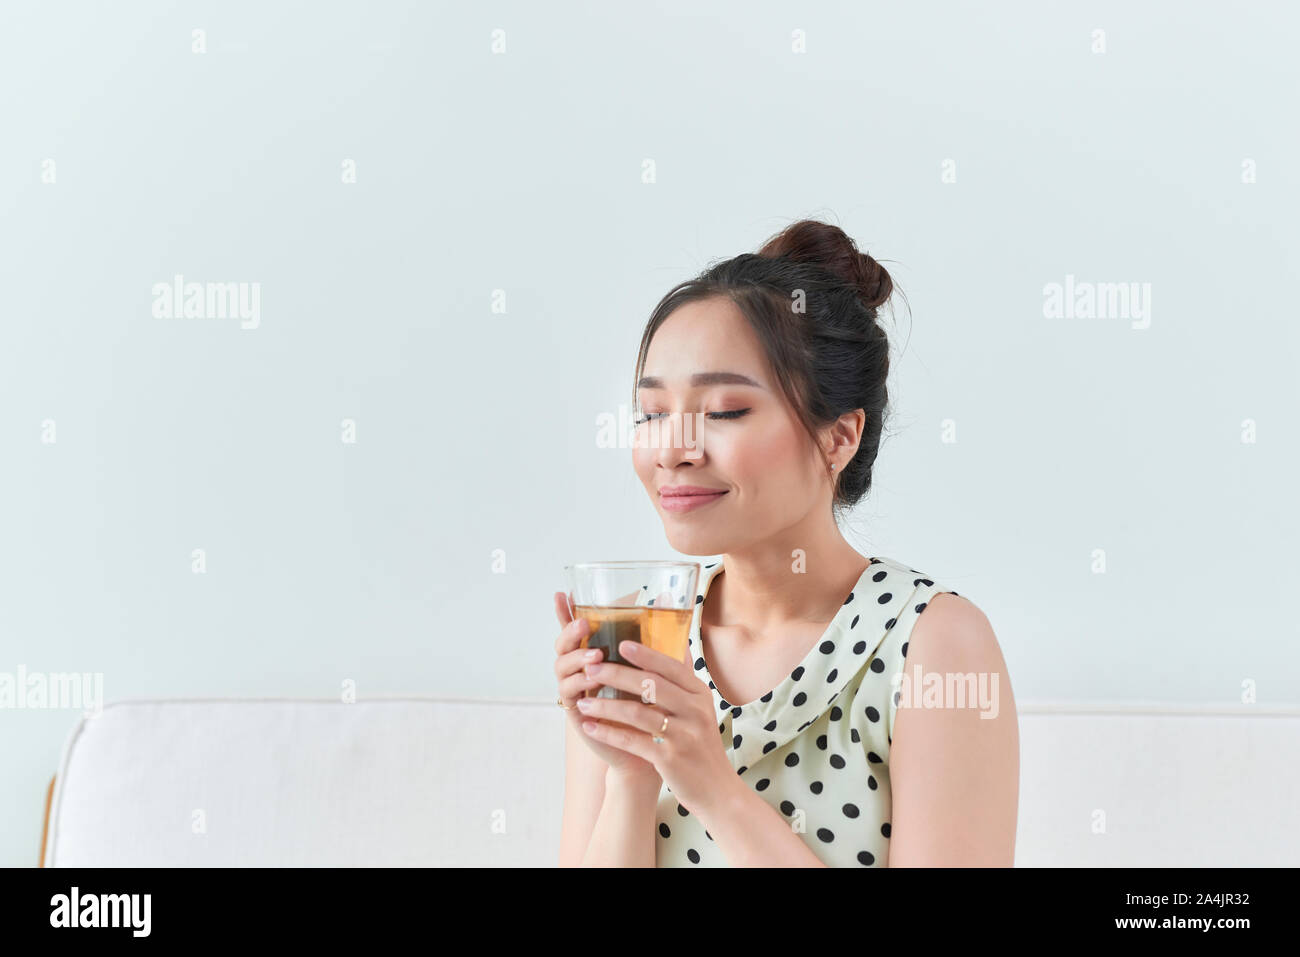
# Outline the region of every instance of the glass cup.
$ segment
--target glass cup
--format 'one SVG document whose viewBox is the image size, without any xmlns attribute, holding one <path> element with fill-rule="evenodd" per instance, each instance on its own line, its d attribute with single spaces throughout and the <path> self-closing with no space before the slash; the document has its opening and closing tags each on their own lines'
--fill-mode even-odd
<svg viewBox="0 0 1300 957">
<path fill-rule="evenodd" d="M 618 653 L 619 643 L 625 640 L 637 641 L 677 660 L 686 662 L 700 570 L 699 563 L 663 561 L 615 561 L 565 565 L 565 571 L 570 589 L 568 598 L 572 619 L 586 618 L 589 632 L 582 642 L 582 648 L 597 647 L 604 651 L 602 661 L 635 666 Z M 639 701 L 642 695 L 603 685 L 585 696 Z"/>
</svg>

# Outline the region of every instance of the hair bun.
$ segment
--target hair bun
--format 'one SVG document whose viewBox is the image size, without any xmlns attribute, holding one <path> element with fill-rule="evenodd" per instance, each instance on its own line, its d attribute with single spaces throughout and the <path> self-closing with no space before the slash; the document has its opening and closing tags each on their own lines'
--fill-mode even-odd
<svg viewBox="0 0 1300 957">
<path fill-rule="evenodd" d="M 837 226 L 814 220 L 802 220 L 787 227 L 767 241 L 757 254 L 766 257 L 785 256 L 796 261 L 816 263 L 844 281 L 856 286 L 863 304 L 870 310 L 875 310 L 889 299 L 893 291 L 893 282 L 888 272 L 871 256 L 859 251 L 853 239 Z"/>
</svg>

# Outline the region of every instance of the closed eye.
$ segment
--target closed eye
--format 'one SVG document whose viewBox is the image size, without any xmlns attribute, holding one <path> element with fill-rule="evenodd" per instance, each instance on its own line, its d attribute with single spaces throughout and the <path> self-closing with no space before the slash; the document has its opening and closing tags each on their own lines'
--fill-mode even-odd
<svg viewBox="0 0 1300 957">
<path fill-rule="evenodd" d="M 737 419 L 747 414 L 752 411 L 749 407 L 744 409 L 722 412 L 706 413 L 708 418 L 716 420 L 732 420 Z M 668 413 L 647 413 L 644 417 L 636 421 L 637 425 L 662 416 Z"/>
</svg>

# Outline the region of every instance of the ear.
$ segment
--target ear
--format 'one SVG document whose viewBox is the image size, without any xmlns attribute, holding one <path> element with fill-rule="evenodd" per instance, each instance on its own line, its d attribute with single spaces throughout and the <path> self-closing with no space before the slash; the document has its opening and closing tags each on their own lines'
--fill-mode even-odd
<svg viewBox="0 0 1300 957">
<path fill-rule="evenodd" d="M 841 415 L 836 421 L 825 428 L 822 434 L 822 447 L 828 458 L 836 458 L 843 462 L 850 460 L 857 451 L 867 418 L 863 409 L 856 409 Z"/>
</svg>

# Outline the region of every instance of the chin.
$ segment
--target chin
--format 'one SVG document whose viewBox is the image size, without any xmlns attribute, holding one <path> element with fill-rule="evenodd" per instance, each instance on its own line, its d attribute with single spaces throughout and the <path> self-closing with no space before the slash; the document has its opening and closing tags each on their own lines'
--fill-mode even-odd
<svg viewBox="0 0 1300 957">
<path fill-rule="evenodd" d="M 701 530 L 675 528 L 665 522 L 665 533 L 669 545 L 680 554 L 690 556 L 710 556 L 726 551 L 725 545 L 715 533 L 705 533 Z"/>
</svg>

